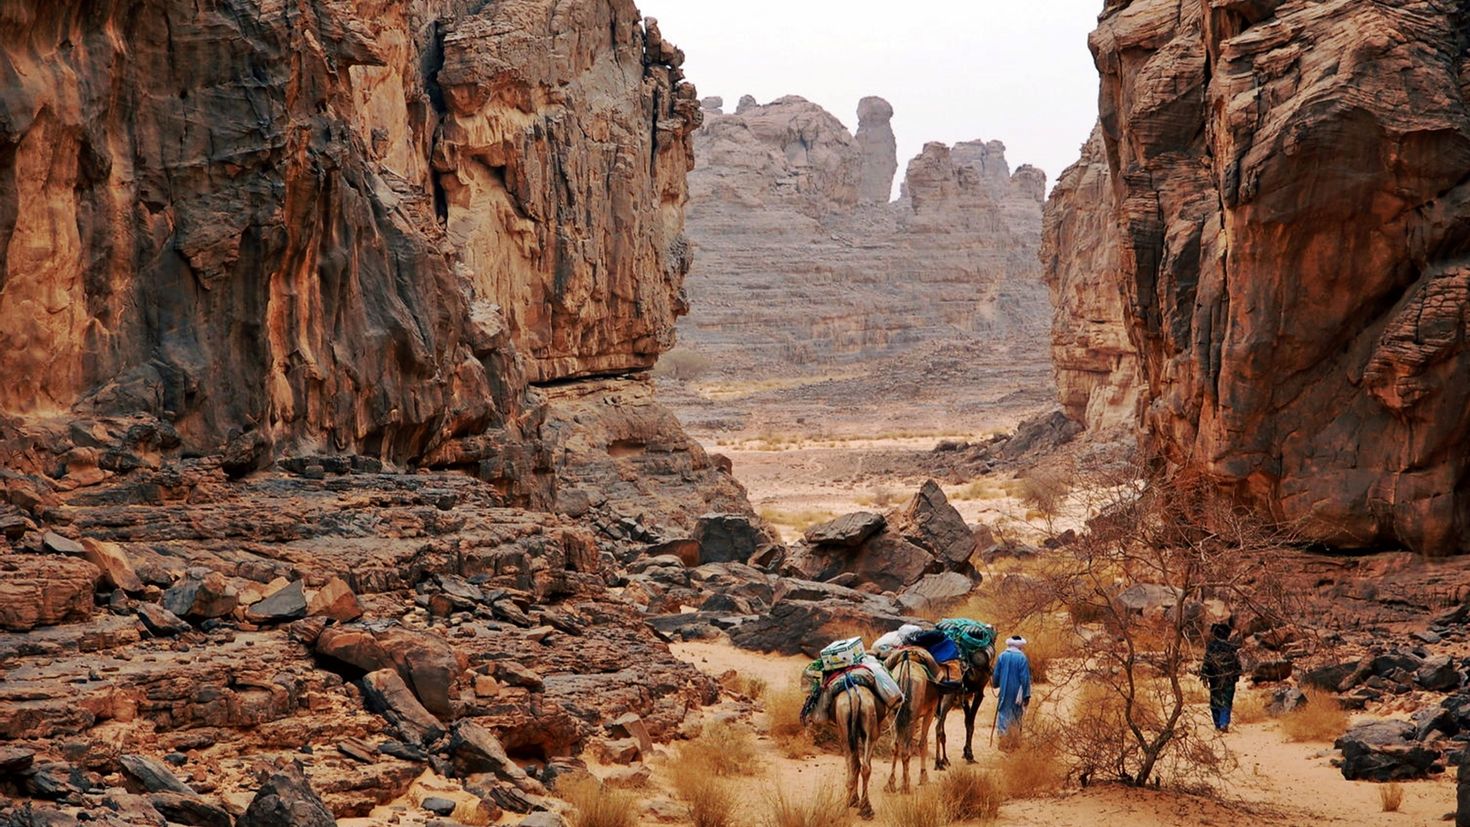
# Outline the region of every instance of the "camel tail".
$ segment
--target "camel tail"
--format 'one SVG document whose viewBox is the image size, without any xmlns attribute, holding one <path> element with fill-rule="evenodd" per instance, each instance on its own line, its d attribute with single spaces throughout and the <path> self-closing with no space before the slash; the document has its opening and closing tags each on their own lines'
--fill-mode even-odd
<svg viewBox="0 0 1470 827">
<path fill-rule="evenodd" d="M 859 747 L 863 730 L 863 717 L 861 713 L 861 703 L 854 699 L 849 705 L 847 727 L 849 754 L 853 756 L 859 755 Z M 851 688 L 847 691 L 852 692 Z"/>
<path fill-rule="evenodd" d="M 895 722 L 896 733 L 901 734 L 907 733 L 913 722 L 914 705 L 912 701 L 913 687 L 911 680 L 911 663 L 905 659 L 899 666 L 902 671 L 902 676 L 898 681 L 905 691 L 905 697 L 899 708 Z"/>
</svg>

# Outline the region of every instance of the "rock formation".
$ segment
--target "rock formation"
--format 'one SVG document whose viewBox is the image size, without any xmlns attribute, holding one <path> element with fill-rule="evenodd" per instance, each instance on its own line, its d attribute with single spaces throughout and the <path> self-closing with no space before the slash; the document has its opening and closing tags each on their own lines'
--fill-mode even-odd
<svg viewBox="0 0 1470 827">
<path fill-rule="evenodd" d="M 164 421 L 188 451 L 212 451 L 234 439 L 248 465 L 297 449 L 359 453 L 394 462 L 417 460 L 462 437 L 500 433 L 502 440 L 478 440 L 491 455 L 535 436 L 525 383 L 648 367 L 671 342 L 689 256 L 679 220 L 698 105 L 679 68 L 683 58 L 628 1 L 423 2 L 222 7 L 166 2 L 144 14 L 125 4 L 15 3 L 0 18 L 0 47 L 6 55 L 0 113 L 5 147 L 0 177 L 0 409 L 25 429 L 67 412 L 98 416 L 145 413 Z M 78 472 L 91 472 L 86 457 L 74 457 Z"/>
<path fill-rule="evenodd" d="M 1470 30 L 1463 4 L 1415 0 L 1394 4 L 1305 4 L 1260 0 L 1204 4 L 1193 0 L 1112 0 L 1090 41 L 1101 77 L 1100 112 L 1118 251 L 1118 280 L 1147 387 L 1146 440 L 1177 467 L 1218 481 L 1221 489 L 1302 528 L 1311 539 L 1348 549 L 1401 544 L 1430 555 L 1470 551 L 1470 385 L 1466 381 L 1466 255 L 1470 248 L 1470 113 L 1466 109 Z"/>
<path fill-rule="evenodd" d="M 1011 173 L 1000 142 L 930 145 L 908 165 L 902 199 L 888 203 L 897 161 L 890 122 L 892 107 L 880 98 L 863 98 L 856 137 L 823 108 L 793 95 L 761 106 L 745 99 L 735 114 L 706 113 L 706 124 L 695 133 L 696 168 L 690 176 L 689 234 L 698 252 L 687 284 L 692 314 L 680 324 L 681 342 L 712 357 L 726 375 L 764 379 L 773 374 L 818 373 L 898 354 L 922 343 L 958 337 L 1026 338 L 1035 357 L 1043 355 L 1045 298 L 1036 260 L 1045 177 L 1028 165 Z"/>
<path fill-rule="evenodd" d="M 1129 337 L 1119 273 L 1119 245 L 1111 187 L 1101 130 L 1096 128 L 1083 148 L 1082 158 L 1060 175 L 1044 208 L 1041 258 L 1053 305 L 1052 353 L 1059 398 L 1067 415 L 1095 436 L 1119 427 L 1132 429 L 1138 420 L 1144 386 L 1137 352 Z"/>
</svg>

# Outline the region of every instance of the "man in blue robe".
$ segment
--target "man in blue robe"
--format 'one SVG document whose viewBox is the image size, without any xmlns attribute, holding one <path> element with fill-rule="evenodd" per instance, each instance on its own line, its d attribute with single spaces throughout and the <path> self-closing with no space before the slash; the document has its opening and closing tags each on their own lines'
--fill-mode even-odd
<svg viewBox="0 0 1470 827">
<path fill-rule="evenodd" d="M 992 685 L 998 688 L 998 706 L 997 729 L 1003 737 L 1014 728 L 1019 733 L 1021 719 L 1031 695 L 1031 684 L 1029 662 L 1022 650 L 1025 640 L 1017 635 L 1007 639 L 1007 648 L 997 659 L 992 678 Z"/>
</svg>

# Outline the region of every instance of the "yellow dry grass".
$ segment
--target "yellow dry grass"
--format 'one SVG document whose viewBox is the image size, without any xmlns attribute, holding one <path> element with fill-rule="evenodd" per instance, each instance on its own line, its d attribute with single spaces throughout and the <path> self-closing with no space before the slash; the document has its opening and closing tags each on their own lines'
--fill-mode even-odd
<svg viewBox="0 0 1470 827">
<path fill-rule="evenodd" d="M 825 509 L 782 509 L 771 507 L 761 507 L 758 512 L 761 517 L 770 523 L 787 526 L 801 530 L 831 520 L 837 516 L 835 512 Z"/>
<path fill-rule="evenodd" d="M 1281 717 L 1280 721 L 1282 729 L 1289 741 L 1302 742 L 1331 742 L 1347 731 L 1349 716 L 1332 696 L 1308 690 L 1306 704 Z"/>
<path fill-rule="evenodd" d="M 723 777 L 755 774 L 760 770 L 759 752 L 755 736 L 750 729 L 727 722 L 720 722 L 706 726 L 698 737 L 679 744 L 677 750 L 677 763 L 696 768 L 711 776 Z"/>
<path fill-rule="evenodd" d="M 1401 807 L 1404 796 L 1404 788 L 1398 782 L 1391 782 L 1380 787 L 1379 792 L 1382 812 L 1397 812 Z"/>
<path fill-rule="evenodd" d="M 1250 724 L 1262 722 L 1269 717 L 1267 710 L 1267 699 L 1264 693 L 1247 690 L 1237 694 L 1232 710 L 1232 721 L 1241 724 Z"/>
<path fill-rule="evenodd" d="M 731 827 L 737 823 L 737 794 L 729 779 L 708 773 L 707 767 L 680 760 L 671 766 L 669 772 L 670 781 L 675 793 L 687 808 L 687 816 L 694 827 Z"/>
<path fill-rule="evenodd" d="M 1044 797 L 1060 790 L 1065 782 L 1067 770 L 1060 748 L 1060 743 L 1051 726 L 1040 720 L 1028 721 L 1020 736 L 1013 736 L 1006 745 L 1009 749 L 999 768 L 999 780 L 1004 799 L 1018 799 Z"/>
<path fill-rule="evenodd" d="M 909 795 L 889 796 L 879 810 L 883 823 L 892 827 L 943 827 L 952 823 L 954 819 L 938 790 L 933 787 L 925 787 Z"/>
<path fill-rule="evenodd" d="M 800 719 L 800 712 L 805 700 L 805 692 L 794 686 L 788 686 L 780 690 L 767 693 L 763 701 L 768 734 L 786 758 L 803 758 L 815 754 L 816 750 L 812 735 Z"/>
<path fill-rule="evenodd" d="M 574 808 L 569 818 L 570 827 L 638 827 L 637 797 L 630 793 L 603 787 L 594 777 L 583 777 L 558 787 L 558 793 Z"/>
<path fill-rule="evenodd" d="M 850 827 L 853 823 L 853 811 L 846 805 L 844 780 L 835 778 L 817 786 L 816 791 L 805 795 L 797 794 L 793 795 L 783 788 L 778 788 L 768 797 L 766 811 L 759 823 L 764 827 Z"/>
<path fill-rule="evenodd" d="M 1004 791 L 1000 780 L 996 775 L 967 766 L 950 767 L 937 784 L 939 795 L 951 816 L 958 820 L 992 820 L 997 817 L 1004 798 Z"/>
</svg>

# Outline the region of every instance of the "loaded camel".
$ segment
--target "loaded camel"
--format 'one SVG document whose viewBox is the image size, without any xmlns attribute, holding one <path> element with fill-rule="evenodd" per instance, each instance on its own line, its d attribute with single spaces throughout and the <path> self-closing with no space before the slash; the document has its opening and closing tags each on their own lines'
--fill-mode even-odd
<svg viewBox="0 0 1470 827">
<path fill-rule="evenodd" d="M 984 689 L 990 681 L 993 669 L 993 648 L 975 650 L 961 656 L 962 674 L 960 692 L 942 695 L 938 705 L 936 730 L 935 765 L 936 770 L 943 769 L 950 765 L 945 734 L 945 720 L 950 710 L 958 704 L 963 710 L 965 725 L 965 740 L 962 757 L 968 762 L 975 763 L 972 745 L 976 715 L 983 700 Z"/>
<path fill-rule="evenodd" d="M 871 818 L 874 812 L 869 799 L 868 787 L 872 766 L 872 757 L 881 726 L 880 704 L 874 690 L 867 685 L 850 681 L 838 691 L 833 701 L 832 716 L 837 725 L 848 764 L 848 806 L 857 808 L 862 818 Z"/>
<path fill-rule="evenodd" d="M 902 793 L 910 793 L 910 761 L 916 751 L 919 758 L 919 785 L 927 784 L 927 731 L 939 708 L 941 698 L 936 681 L 939 668 L 932 655 L 924 649 L 915 647 L 904 647 L 896 650 L 887 658 L 885 665 L 897 682 L 905 697 L 897 712 L 895 727 L 895 744 L 890 773 L 884 790 L 894 792 L 897 763 L 902 762 L 903 772 Z"/>
</svg>

